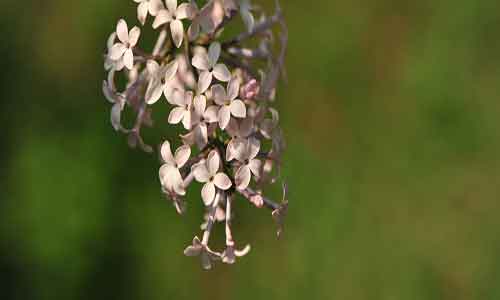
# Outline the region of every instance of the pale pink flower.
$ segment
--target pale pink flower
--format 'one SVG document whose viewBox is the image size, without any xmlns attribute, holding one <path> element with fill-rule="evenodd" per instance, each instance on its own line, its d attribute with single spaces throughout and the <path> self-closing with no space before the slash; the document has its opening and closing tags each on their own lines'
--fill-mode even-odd
<svg viewBox="0 0 500 300">
<path fill-rule="evenodd" d="M 226 174 L 222 172 L 218 172 L 220 165 L 220 158 L 218 153 L 216 150 L 212 150 L 209 154 L 207 160 L 199 163 L 193 166 L 193 172 L 196 180 L 201 183 L 205 183 L 202 189 L 201 194 L 204 203 L 208 206 L 212 204 L 214 200 L 216 192 L 216 187 L 222 190 L 228 190 L 232 186 L 232 182 Z"/>
<path fill-rule="evenodd" d="M 219 112 L 218 113 L 219 125 L 221 129 L 225 129 L 229 122 L 231 117 L 231 115 L 238 118 L 246 118 L 246 107 L 243 101 L 237 99 L 239 92 L 240 82 L 234 77 L 229 81 L 227 91 L 219 84 L 212 86 L 212 93 L 215 103 L 220 106 Z"/>
<path fill-rule="evenodd" d="M 236 119 L 232 118 L 229 123 L 225 130 L 229 134 L 231 138 L 227 146 L 226 153 L 226 161 L 230 161 L 234 159 L 237 153 L 239 147 L 246 144 L 247 138 L 251 135 L 253 131 L 253 127 L 254 123 L 252 118 L 246 118 L 238 122 Z"/>
<path fill-rule="evenodd" d="M 220 81 L 225 82 L 229 81 L 231 78 L 231 73 L 225 65 L 221 63 L 217 63 L 220 56 L 221 46 L 219 42 L 214 42 L 209 46 L 208 53 L 204 52 L 195 54 L 192 60 L 192 65 L 201 72 L 200 73 L 198 84 L 198 93 L 204 93 L 209 87 L 214 77 Z"/>
<path fill-rule="evenodd" d="M 256 178 L 260 176 L 262 162 L 256 158 L 260 149 L 260 142 L 254 138 L 248 139 L 246 144 L 241 147 L 238 147 L 238 151 L 236 153 L 236 159 L 242 164 L 237 170 L 235 174 L 235 182 L 237 189 L 242 190 L 246 189 L 250 182 L 252 173 Z"/>
<path fill-rule="evenodd" d="M 194 110 L 192 111 L 191 120 L 193 127 L 191 134 L 193 139 L 192 143 L 194 143 L 201 149 L 207 144 L 208 140 L 209 131 L 211 131 L 208 125 L 218 122 L 217 114 L 218 110 L 218 106 L 212 105 L 207 107 L 207 100 L 205 95 L 199 95 L 194 98 L 193 102 Z"/>
<path fill-rule="evenodd" d="M 191 4 L 187 3 L 183 3 L 178 6 L 177 0 L 166 0 L 166 8 L 159 11 L 153 23 L 153 28 L 157 28 L 162 25 L 170 23 L 170 29 L 175 46 L 178 48 L 180 47 L 183 41 L 184 33 L 184 29 L 183 24 L 181 20 L 193 17 L 193 8 Z"/>
<path fill-rule="evenodd" d="M 113 69 L 117 71 L 121 71 L 123 69 L 124 65 L 123 60 L 121 59 L 115 60 L 111 59 L 110 52 L 111 54 L 111 50 L 114 45 L 117 36 L 116 32 L 113 32 L 108 38 L 107 42 L 107 46 L 108 54 L 107 54 L 105 59 L 104 66 L 105 70 L 109 70 Z"/>
<path fill-rule="evenodd" d="M 171 100 L 168 102 L 173 101 L 170 103 L 177 106 L 169 113 L 168 122 L 171 124 L 177 124 L 182 121 L 183 125 L 185 129 L 190 130 L 192 125 L 191 121 L 192 115 L 193 93 L 192 91 L 187 91 L 175 90 L 172 95 Z"/>
<path fill-rule="evenodd" d="M 177 60 L 175 60 L 166 65 L 160 66 L 157 62 L 153 60 L 149 60 L 147 63 L 147 69 L 150 76 L 150 80 L 146 92 L 145 98 L 147 104 L 153 104 L 157 102 L 161 97 L 162 93 L 167 93 L 166 90 L 168 88 L 169 84 L 176 74 L 178 69 L 178 64 Z"/>
<path fill-rule="evenodd" d="M 159 0 L 134 0 L 134 2 L 139 3 L 139 4 L 137 8 L 138 19 L 142 25 L 144 25 L 147 17 L 148 13 L 152 16 L 156 16 L 161 9 L 164 9 L 163 3 Z"/>
<path fill-rule="evenodd" d="M 180 147 L 176 150 L 175 155 L 172 155 L 171 149 L 169 141 L 165 141 L 161 148 L 161 154 L 162 158 L 165 163 L 161 167 L 159 171 L 160 180 L 162 185 L 167 191 L 174 192 L 179 195 L 185 195 L 185 189 L 183 180 L 180 172 L 180 168 L 184 166 L 188 160 L 191 154 L 191 150 L 188 145 L 184 145 Z"/>
<path fill-rule="evenodd" d="M 127 24 L 125 20 L 121 19 L 117 22 L 116 33 L 120 42 L 113 45 L 111 49 L 109 54 L 111 59 L 115 61 L 122 60 L 124 65 L 130 70 L 133 68 L 134 62 L 133 49 L 136 45 L 140 36 L 141 31 L 137 26 L 133 27 L 129 33 Z"/>
</svg>

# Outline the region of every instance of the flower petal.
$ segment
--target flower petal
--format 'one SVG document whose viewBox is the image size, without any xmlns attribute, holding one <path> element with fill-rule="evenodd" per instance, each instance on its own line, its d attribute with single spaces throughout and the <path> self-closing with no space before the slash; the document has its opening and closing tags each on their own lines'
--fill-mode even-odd
<svg viewBox="0 0 500 300">
<path fill-rule="evenodd" d="M 204 162 L 197 164 L 193 167 L 192 171 L 197 182 L 204 183 L 208 182 L 210 175 L 206 166 L 206 163 Z"/>
<path fill-rule="evenodd" d="M 240 123 L 239 133 L 241 137 L 248 137 L 252 132 L 254 124 L 252 118 L 244 118 Z"/>
<path fill-rule="evenodd" d="M 204 115 L 206 107 L 206 97 L 203 95 L 199 95 L 195 97 L 193 103 L 194 101 L 194 110 L 198 117 L 202 117 Z"/>
<path fill-rule="evenodd" d="M 241 118 L 245 118 L 246 116 L 246 107 L 244 103 L 240 100 L 235 100 L 231 102 L 230 106 L 231 114 L 236 117 Z"/>
<path fill-rule="evenodd" d="M 207 125 L 204 123 L 200 123 L 195 129 L 195 141 L 198 147 L 201 149 L 208 143 L 208 132 Z"/>
<path fill-rule="evenodd" d="M 160 82 L 155 80 L 151 80 L 146 91 L 145 97 L 146 101 L 147 104 L 151 105 L 155 103 L 161 98 L 163 91 L 163 87 Z"/>
<path fill-rule="evenodd" d="M 150 4 L 147 2 L 142 2 L 138 5 L 137 9 L 138 19 L 141 24 L 144 25 L 146 20 Z"/>
<path fill-rule="evenodd" d="M 190 41 L 194 41 L 198 36 L 200 31 L 200 26 L 198 22 L 193 21 L 193 23 L 189 26 L 188 31 L 188 37 Z"/>
<path fill-rule="evenodd" d="M 186 130 L 191 130 L 192 126 L 192 112 L 189 110 L 185 110 L 184 113 L 182 121 L 183 125 Z"/>
<path fill-rule="evenodd" d="M 129 44 L 132 49 L 137 43 L 140 36 L 141 32 L 140 28 L 136 26 L 134 26 L 131 30 L 129 36 Z"/>
<path fill-rule="evenodd" d="M 166 3 L 167 9 L 172 13 L 176 12 L 177 8 L 177 0 L 167 0 L 165 1 Z"/>
<path fill-rule="evenodd" d="M 178 48 L 181 46 L 183 39 L 184 34 L 184 30 L 182 22 L 179 20 L 175 20 L 170 23 L 170 27 L 173 41 L 177 48 Z"/>
<path fill-rule="evenodd" d="M 219 154 L 216 150 L 212 150 L 209 154 L 207 159 L 207 163 L 208 171 L 211 176 L 214 176 L 217 172 L 219 168 L 220 164 L 220 159 Z"/>
<path fill-rule="evenodd" d="M 215 84 L 217 85 L 212 86 L 211 90 L 215 103 L 219 105 L 223 105 L 226 103 L 227 99 L 226 91 L 225 90 L 223 86 L 219 84 Z"/>
<path fill-rule="evenodd" d="M 175 192 L 176 193 L 182 196 L 186 194 L 182 177 L 179 170 L 176 168 L 172 168 L 172 171 L 170 175 L 170 179 L 172 183 L 171 183 Z"/>
<path fill-rule="evenodd" d="M 247 152 L 248 156 L 247 158 L 251 160 L 252 159 L 256 157 L 260 150 L 261 144 L 259 140 L 255 138 L 249 138 L 248 141 Z"/>
<path fill-rule="evenodd" d="M 114 104 L 111 110 L 111 123 L 113 127 L 116 131 L 119 131 L 121 128 L 121 117 L 122 107 L 120 103 L 115 103 L 117 104 Z"/>
<path fill-rule="evenodd" d="M 184 251 L 184 255 L 194 257 L 192 256 L 196 256 L 200 255 L 202 249 L 201 246 L 197 247 L 193 246 L 188 246 Z"/>
<path fill-rule="evenodd" d="M 204 93 L 209 87 L 212 81 L 212 73 L 208 71 L 204 71 L 200 74 L 199 78 L 197 90 L 198 93 Z"/>
<path fill-rule="evenodd" d="M 125 44 L 126 43 L 129 41 L 129 36 L 128 27 L 126 22 L 124 19 L 120 19 L 117 24 L 116 31 L 118 38 L 121 42 Z"/>
<path fill-rule="evenodd" d="M 214 42 L 209 46 L 208 53 L 208 58 L 209 66 L 213 68 L 216 64 L 219 58 L 221 50 L 221 46 L 219 42 Z"/>
<path fill-rule="evenodd" d="M 225 106 L 221 106 L 218 113 L 219 126 L 221 129 L 225 129 L 228 124 L 230 120 L 231 112 L 229 106 L 223 105 Z"/>
<path fill-rule="evenodd" d="M 229 189 L 232 185 L 232 183 L 228 176 L 224 173 L 221 172 L 216 174 L 213 181 L 216 187 L 217 187 L 220 189 L 225 190 Z"/>
<path fill-rule="evenodd" d="M 188 160 L 191 154 L 191 148 L 187 145 L 183 145 L 176 150 L 175 155 L 175 160 L 177 164 L 177 167 L 180 168 L 184 166 L 184 165 Z"/>
<path fill-rule="evenodd" d="M 182 19 L 190 18 L 191 19 L 194 14 L 194 10 L 193 6 L 189 3 L 183 3 L 178 6 L 175 14 L 177 19 L 181 20 Z"/>
<path fill-rule="evenodd" d="M 156 29 L 162 25 L 167 23 L 171 21 L 172 19 L 172 17 L 168 10 L 163 9 L 161 10 L 160 10 L 156 16 L 152 26 L 155 30 Z"/>
<path fill-rule="evenodd" d="M 168 118 L 168 122 L 171 124 L 178 124 L 184 118 L 184 114 L 186 111 L 184 108 L 180 107 L 175 107 L 170 113 Z"/>
<path fill-rule="evenodd" d="M 171 62 L 165 67 L 165 81 L 168 82 L 173 79 L 173 78 L 176 74 L 177 73 L 179 64 L 177 60 L 175 60 Z"/>
<path fill-rule="evenodd" d="M 240 87 L 240 83 L 238 78 L 234 77 L 232 78 L 231 78 L 228 84 L 228 94 L 227 96 L 229 100 L 233 100 L 236 99 L 239 93 Z"/>
<path fill-rule="evenodd" d="M 206 53 L 199 53 L 195 54 L 192 60 L 192 65 L 199 70 L 206 71 L 209 69 L 209 62 L 208 57 Z"/>
<path fill-rule="evenodd" d="M 261 172 L 262 168 L 262 163 L 260 160 L 256 159 L 251 159 L 248 165 L 251 171 L 256 177 L 260 177 Z"/>
<path fill-rule="evenodd" d="M 148 60 L 146 65 L 148 72 L 151 77 L 155 77 L 160 68 L 159 64 L 154 60 Z"/>
<path fill-rule="evenodd" d="M 133 54 L 132 49 L 131 50 L 130 48 L 126 50 L 123 56 L 123 61 L 126 67 L 130 70 L 132 70 L 134 65 L 134 58 Z"/>
<path fill-rule="evenodd" d="M 162 145 L 160 150 L 163 161 L 168 164 L 173 165 L 175 164 L 175 160 L 172 154 L 170 144 L 168 140 L 166 140 Z"/>
<path fill-rule="evenodd" d="M 222 63 L 215 65 L 215 67 L 213 69 L 213 73 L 214 77 L 223 82 L 226 82 L 230 80 L 231 78 L 231 74 L 227 67 L 223 64 Z"/>
<path fill-rule="evenodd" d="M 219 110 L 218 106 L 213 105 L 209 107 L 208 107 L 205 112 L 203 116 L 205 122 L 212 123 L 218 122 L 218 110 Z"/>
<path fill-rule="evenodd" d="M 160 11 L 165 8 L 164 7 L 163 4 L 161 0 L 149 0 L 149 12 L 152 16 L 156 16 L 158 13 Z"/>
<path fill-rule="evenodd" d="M 112 46 L 109 52 L 109 57 L 113 60 L 117 60 L 121 58 L 127 49 L 124 44 L 120 43 L 117 43 Z"/>
<path fill-rule="evenodd" d="M 213 183 L 211 182 L 206 182 L 201 191 L 201 193 L 202 199 L 205 205 L 208 206 L 212 204 L 214 200 L 215 194 L 215 187 Z"/>
<path fill-rule="evenodd" d="M 242 190 L 246 189 L 248 186 L 250 182 L 251 178 L 251 172 L 248 166 L 246 165 L 242 165 L 237 171 L 235 175 L 235 183 L 237 187 L 237 189 Z"/>
</svg>

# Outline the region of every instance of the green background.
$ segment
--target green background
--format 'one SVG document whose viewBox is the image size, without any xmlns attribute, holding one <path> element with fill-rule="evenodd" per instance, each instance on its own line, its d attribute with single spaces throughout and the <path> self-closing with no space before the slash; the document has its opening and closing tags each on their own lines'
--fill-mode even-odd
<svg viewBox="0 0 500 300">
<path fill-rule="evenodd" d="M 126 17 L 129 24 L 136 24 L 134 1 L 102 0 L 70 1 L 63 0 L 27 1 L 2 0 L 0 4 L 0 121 L 0 299 L 322 299 L 500 299 L 500 103 L 500 3 L 495 0 L 398 1 L 394 0 L 281 1 L 289 26 L 288 85 L 282 84 L 278 91 L 278 106 L 288 144 L 283 172 L 290 189 L 290 208 L 285 235 L 278 241 L 268 211 L 255 209 L 240 199 L 236 203 L 235 237 L 238 244 L 252 243 L 252 252 L 233 266 L 219 264 L 213 272 L 202 271 L 198 259 L 183 257 L 182 251 L 198 231 L 203 216 L 198 187 L 190 192 L 188 214 L 180 218 L 161 194 L 157 176 L 159 157 L 128 148 L 125 137 L 114 132 L 109 122 L 109 105 L 100 92 L 104 75 L 102 60 L 106 39 L 120 17 Z M 160 128 L 145 131 L 147 140 L 156 144 L 177 134 L 166 126 L 166 114 L 155 115 Z M 215 230 L 219 247 L 224 235 L 221 226 Z M 277 188 L 269 194 L 279 199 Z"/>
</svg>

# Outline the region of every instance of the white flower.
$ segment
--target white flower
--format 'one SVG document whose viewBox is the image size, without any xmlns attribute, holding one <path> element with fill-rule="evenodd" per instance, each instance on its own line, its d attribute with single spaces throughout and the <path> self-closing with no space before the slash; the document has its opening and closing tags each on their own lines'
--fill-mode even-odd
<svg viewBox="0 0 500 300">
<path fill-rule="evenodd" d="M 181 19 L 191 18 L 193 14 L 193 8 L 191 4 L 187 3 L 183 3 L 178 6 L 177 0 L 166 0 L 166 8 L 159 11 L 153 23 L 153 27 L 155 29 L 164 24 L 170 23 L 170 28 L 173 41 L 178 49 L 181 45 L 183 40 L 184 34 L 184 28 Z"/>
<path fill-rule="evenodd" d="M 239 122 L 235 119 L 231 119 L 226 129 L 227 133 L 230 135 L 231 139 L 227 145 L 226 154 L 226 161 L 230 161 L 234 159 L 237 153 L 238 148 L 246 144 L 246 139 L 252 134 L 253 128 L 254 123 L 252 118 L 246 118 Z"/>
<path fill-rule="evenodd" d="M 202 95 L 199 95 L 194 98 L 193 103 L 194 109 L 191 116 L 191 121 L 194 128 L 189 134 L 184 136 L 184 138 L 191 138 L 193 144 L 195 143 L 201 150 L 208 142 L 209 128 L 209 124 L 216 123 L 218 122 L 217 114 L 218 110 L 218 107 L 214 105 L 207 107 L 207 103 L 206 96 Z"/>
<path fill-rule="evenodd" d="M 228 82 L 231 78 L 231 73 L 225 65 L 221 63 L 217 63 L 220 56 L 221 49 L 221 45 L 217 42 L 213 42 L 209 47 L 208 54 L 204 52 L 195 54 L 192 60 L 192 65 L 196 68 L 201 72 L 199 77 L 198 86 L 198 92 L 201 93 L 205 92 L 209 87 L 212 81 L 212 76 L 219 80 L 223 82 Z"/>
<path fill-rule="evenodd" d="M 247 188 L 250 182 L 252 173 L 257 177 L 261 176 L 260 175 L 261 165 L 261 161 L 255 158 L 259 152 L 260 148 L 260 142 L 254 138 L 248 139 L 246 144 L 241 147 L 239 147 L 236 153 L 236 158 L 242 165 L 238 169 L 235 174 L 235 184 L 239 190 L 243 190 Z"/>
<path fill-rule="evenodd" d="M 133 67 L 134 60 L 133 53 L 133 49 L 137 43 L 141 33 L 140 29 L 136 26 L 132 28 L 129 33 L 127 24 L 122 18 L 117 22 L 116 33 L 120 42 L 113 45 L 110 51 L 110 58 L 115 61 L 123 61 L 123 63 L 130 71 Z"/>
<path fill-rule="evenodd" d="M 175 90 L 172 95 L 171 100 L 171 104 L 178 106 L 170 112 L 168 119 L 169 124 L 177 124 L 182 121 L 185 129 L 190 130 L 192 125 L 191 120 L 192 116 L 193 92 L 191 91 L 187 91 Z"/>
<path fill-rule="evenodd" d="M 163 161 L 164 159 L 165 164 L 160 167 L 159 174 L 161 183 L 168 191 L 173 192 L 179 195 L 185 195 L 185 189 L 183 180 L 179 169 L 183 167 L 190 157 L 191 151 L 190 147 L 186 145 L 179 147 L 173 156 L 171 150 L 169 141 L 165 141 L 161 148 L 161 154 Z"/>
<path fill-rule="evenodd" d="M 110 53 L 115 41 L 117 36 L 116 32 L 113 32 L 109 37 L 107 41 L 107 47 L 108 53 L 105 59 L 104 68 L 109 71 L 109 70 L 114 69 L 118 71 L 122 70 L 124 66 L 124 64 L 122 59 L 115 60 L 111 59 Z"/>
<path fill-rule="evenodd" d="M 147 68 L 150 75 L 150 79 L 146 93 L 145 97 L 146 99 L 146 103 L 150 105 L 156 103 L 160 99 L 162 94 L 165 93 L 167 96 L 167 90 L 169 82 L 173 79 L 177 72 L 178 68 L 178 63 L 176 59 L 165 66 L 160 66 L 157 62 L 153 60 L 149 60 L 147 63 Z"/>
<path fill-rule="evenodd" d="M 240 84 L 238 80 L 234 76 L 228 83 L 227 91 L 219 84 L 212 86 L 212 94 L 214 98 L 215 103 L 220 106 L 219 112 L 218 113 L 219 125 L 221 129 L 225 129 L 228 124 L 230 120 L 231 115 L 238 118 L 246 118 L 246 107 L 243 101 L 236 99 L 238 97 Z"/>
<path fill-rule="evenodd" d="M 216 150 L 212 150 L 209 154 L 207 160 L 196 164 L 193 168 L 194 175 L 196 180 L 201 183 L 205 183 L 202 189 L 201 194 L 204 204 L 208 206 L 211 205 L 214 200 L 216 192 L 216 187 L 222 190 L 228 190 L 232 186 L 232 182 L 226 174 L 222 172 L 218 172 L 220 165 L 220 158 L 218 153 Z"/>
<path fill-rule="evenodd" d="M 138 19 L 142 25 L 144 25 L 148 14 L 148 11 L 151 16 L 156 16 L 161 9 L 164 9 L 163 3 L 159 0 L 134 0 L 134 2 L 139 3 L 138 8 L 137 6 Z"/>
</svg>

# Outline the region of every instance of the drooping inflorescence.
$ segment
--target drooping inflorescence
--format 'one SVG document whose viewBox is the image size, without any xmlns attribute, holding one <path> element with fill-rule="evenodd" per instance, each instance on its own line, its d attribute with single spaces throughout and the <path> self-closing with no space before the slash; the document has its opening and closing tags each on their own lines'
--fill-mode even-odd
<svg viewBox="0 0 500 300">
<path fill-rule="evenodd" d="M 182 127 L 184 131 L 177 141 L 165 140 L 159 149 L 163 163 L 158 172 L 163 193 L 171 200 L 179 213 L 185 212 L 184 197 L 189 186 L 195 181 L 202 184 L 200 203 L 206 208 L 202 239 L 195 237 L 184 253 L 188 256 L 200 256 L 204 269 L 211 269 L 214 260 L 232 264 L 236 258 L 247 254 L 250 249 L 248 245 L 241 250 L 236 248 L 231 229 L 231 222 L 234 216 L 233 201 L 242 198 L 259 208 L 269 208 L 279 227 L 278 236 L 282 233 L 283 219 L 287 212 L 288 202 L 284 183 L 282 203 L 274 202 L 264 195 L 264 189 L 270 185 L 280 182 L 281 157 L 285 147 L 282 131 L 279 126 L 279 112 L 271 106 L 275 100 L 277 81 L 284 75 L 284 64 L 287 42 L 287 29 L 278 1 L 273 15 L 269 16 L 248 0 L 209 0 L 205 1 L 149 0 L 133 0 L 137 5 L 137 18 L 142 27 L 151 19 L 151 29 L 158 35 L 150 53 L 140 45 L 141 28 L 135 26 L 129 30 L 126 20 L 121 19 L 108 40 L 104 66 L 108 73 L 107 80 L 103 80 L 103 93 L 111 103 L 111 123 L 115 130 L 127 135 L 130 147 L 138 147 L 149 153 L 154 151 L 141 137 L 141 128 L 153 126 L 152 113 L 155 106 L 165 105 L 171 110 L 165 123 Z M 218 222 L 225 223 L 226 247 L 221 253 L 210 249 L 209 241 L 213 226 Z M 134 126 L 128 130 L 122 125 L 121 114 L 127 106 L 136 114 Z M 226 39 L 222 31 L 233 24 L 238 29 L 238 20 L 242 20 L 243 31 Z M 125 75 L 126 83 L 120 90 L 115 82 L 119 71 Z M 261 15 L 257 20 L 255 14 Z"/>
</svg>

